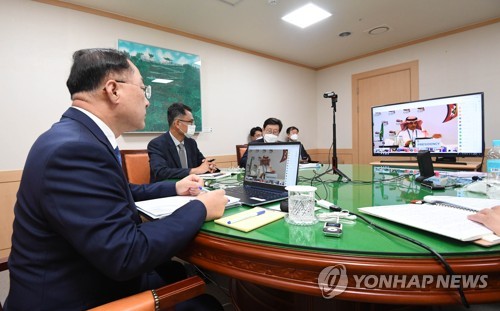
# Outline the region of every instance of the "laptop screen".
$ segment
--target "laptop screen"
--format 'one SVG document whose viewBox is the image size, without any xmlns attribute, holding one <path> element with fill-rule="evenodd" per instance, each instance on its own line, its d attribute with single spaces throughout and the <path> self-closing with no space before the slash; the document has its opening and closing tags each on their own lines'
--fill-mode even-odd
<svg viewBox="0 0 500 311">
<path fill-rule="evenodd" d="M 277 188 L 281 189 L 290 185 L 296 185 L 297 181 L 300 152 L 300 143 L 257 143 L 248 145 L 247 170 L 246 168 L 244 185 L 260 186 L 272 188 Z"/>
</svg>

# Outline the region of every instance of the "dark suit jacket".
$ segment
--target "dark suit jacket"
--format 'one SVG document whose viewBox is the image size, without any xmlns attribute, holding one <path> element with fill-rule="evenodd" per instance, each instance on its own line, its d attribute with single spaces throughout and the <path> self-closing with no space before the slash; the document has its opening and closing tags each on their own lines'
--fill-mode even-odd
<svg viewBox="0 0 500 311">
<path fill-rule="evenodd" d="M 150 160 L 150 175 L 151 182 L 161 181 L 167 179 L 183 178 L 189 175 L 190 168 L 198 167 L 202 162 L 204 158 L 203 154 L 199 150 L 195 140 L 187 137 L 184 140 L 184 146 L 186 151 L 188 168 L 182 168 L 180 161 L 178 150 L 169 132 L 167 132 L 150 141 L 147 148 Z"/>
<path fill-rule="evenodd" d="M 300 145 L 300 160 L 310 162 L 312 162 L 312 160 L 310 156 L 307 152 L 302 143 Z"/>
<path fill-rule="evenodd" d="M 146 273 L 167 261 L 192 240 L 202 225 L 206 216 L 204 205 L 196 199 L 164 219 L 146 223 L 141 223 L 134 201 L 175 195 L 175 184 L 166 182 L 147 185 L 132 185 L 127 183 L 125 176 L 108 140 L 93 121 L 77 109 L 70 108 L 64 114 L 60 121 L 36 140 L 27 158 L 14 210 L 15 218 L 13 226 L 12 247 L 9 259 L 10 281 L 10 290 L 5 306 L 6 310 L 80 310 L 90 308 L 135 293 L 146 290 Z"/>
</svg>

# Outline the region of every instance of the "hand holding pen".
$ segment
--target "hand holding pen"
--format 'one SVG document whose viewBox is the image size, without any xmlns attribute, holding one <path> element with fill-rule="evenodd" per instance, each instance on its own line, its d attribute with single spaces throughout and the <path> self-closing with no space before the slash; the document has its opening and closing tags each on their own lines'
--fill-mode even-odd
<svg viewBox="0 0 500 311">
<path fill-rule="evenodd" d="M 223 215 L 225 208 L 226 204 L 228 203 L 228 199 L 225 195 L 225 191 L 221 189 L 215 190 L 201 193 L 195 198 L 201 201 L 205 205 L 207 213 L 206 220 L 211 220 L 219 218 Z"/>
<path fill-rule="evenodd" d="M 204 184 L 203 179 L 196 175 L 192 174 L 178 181 L 175 186 L 177 195 L 198 195 L 200 192 L 199 187 L 203 187 Z"/>
</svg>

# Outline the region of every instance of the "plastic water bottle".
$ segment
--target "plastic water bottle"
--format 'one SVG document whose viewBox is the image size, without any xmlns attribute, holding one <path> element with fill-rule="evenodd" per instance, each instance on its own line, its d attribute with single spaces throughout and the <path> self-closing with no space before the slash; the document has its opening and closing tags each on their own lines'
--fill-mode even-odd
<svg viewBox="0 0 500 311">
<path fill-rule="evenodd" d="M 487 158 L 486 164 L 487 170 L 488 173 L 492 172 L 496 172 L 500 173 L 500 140 L 493 140 L 492 147 L 487 154 L 486 158 Z"/>
<path fill-rule="evenodd" d="M 486 193 L 490 199 L 500 199 L 500 140 L 493 140 L 492 147 L 487 154 L 486 169 L 487 167 Z"/>
</svg>

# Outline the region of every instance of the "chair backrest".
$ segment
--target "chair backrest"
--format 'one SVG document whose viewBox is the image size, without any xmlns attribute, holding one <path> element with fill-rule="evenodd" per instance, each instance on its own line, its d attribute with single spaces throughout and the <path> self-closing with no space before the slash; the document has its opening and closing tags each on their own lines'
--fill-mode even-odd
<svg viewBox="0 0 500 311">
<path fill-rule="evenodd" d="M 93 311 L 120 311 L 124 310 L 133 311 L 144 311 L 165 310 L 169 310 L 179 303 L 195 297 L 204 293 L 205 291 L 205 283 L 200 277 L 196 276 L 191 277 L 163 287 L 153 290 L 149 290 L 108 303 L 90 310 Z"/>
<path fill-rule="evenodd" d="M 236 145 L 236 151 L 237 163 L 239 166 L 240 160 L 241 158 L 246 151 L 248 147 L 248 145 L 246 144 L 242 145 Z"/>
<path fill-rule="evenodd" d="M 8 257 L 2 257 L 4 258 L 0 258 L 0 272 L 8 270 Z M 3 308 L 1 302 L 0 303 L 0 311 L 3 311 Z"/>
<path fill-rule="evenodd" d="M 122 159 L 122 167 L 126 177 L 130 183 L 137 184 L 148 184 L 150 181 L 150 173 L 149 158 L 147 150 L 120 150 Z"/>
<path fill-rule="evenodd" d="M 204 293 L 206 285 L 204 281 L 199 276 L 194 276 L 154 290 L 149 290 L 108 303 L 92 309 L 94 311 L 120 311 L 124 310 L 133 311 L 144 311 L 167 310 L 171 309 L 180 302 L 191 299 Z M 0 258 L 0 272 L 8 270 L 8 257 Z M 0 311 L 4 310 L 0 302 Z"/>
</svg>

